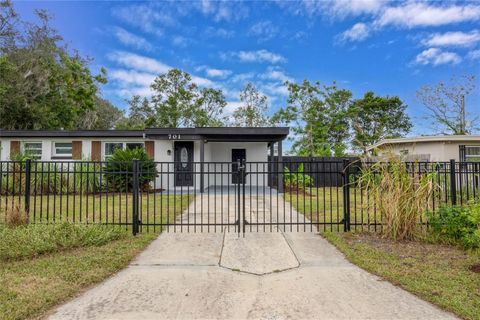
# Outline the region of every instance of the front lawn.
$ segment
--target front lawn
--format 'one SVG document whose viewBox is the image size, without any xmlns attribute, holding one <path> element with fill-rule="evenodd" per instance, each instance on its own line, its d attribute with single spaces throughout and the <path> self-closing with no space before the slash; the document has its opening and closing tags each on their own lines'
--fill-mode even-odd
<svg viewBox="0 0 480 320">
<path fill-rule="evenodd" d="M 465 251 L 458 247 L 420 242 L 400 242 L 396 243 L 373 234 L 337 233 L 327 233 L 322 234 L 341 251 L 342 251 L 351 262 L 415 294 L 424 299 L 433 303 L 466 319 L 480 319 L 480 272 L 480 256 L 480 250 L 474 251 Z"/>
<path fill-rule="evenodd" d="M 157 236 L 162 227 L 152 228 L 150 233 L 144 232 L 133 238 L 130 227 L 94 224 L 92 220 L 83 220 L 82 223 L 72 224 L 64 221 L 71 221 L 74 211 L 64 211 L 62 215 L 57 215 L 56 224 L 34 224 L 12 228 L 8 228 L 0 225 L 0 319 L 20 319 L 41 317 L 58 304 L 66 301 L 88 287 L 101 281 L 128 265 L 132 258 Z M 164 196 L 155 198 L 146 196 L 141 199 L 144 210 L 143 222 L 170 223 L 186 208 L 193 197 L 183 196 Z M 91 216 L 100 217 L 100 213 L 104 213 L 103 217 L 118 218 L 114 211 L 110 211 L 112 201 L 105 202 L 91 196 L 88 200 L 95 201 L 102 210 Z M 126 223 L 131 216 L 126 213 L 124 217 Z M 80 202 L 74 207 L 79 208 Z M 92 224 L 86 225 L 87 221 Z"/>
<path fill-rule="evenodd" d="M 136 254 L 142 250 L 158 234 L 148 233 L 134 237 L 128 234 L 124 237 L 101 246 L 94 246 L 80 247 L 75 249 L 58 251 L 35 258 L 4 261 L 0 261 L 0 313 L 2 319 L 15 319 L 36 318 L 43 315 L 56 305 L 66 301 L 84 289 L 103 280 L 126 266 Z"/>
</svg>

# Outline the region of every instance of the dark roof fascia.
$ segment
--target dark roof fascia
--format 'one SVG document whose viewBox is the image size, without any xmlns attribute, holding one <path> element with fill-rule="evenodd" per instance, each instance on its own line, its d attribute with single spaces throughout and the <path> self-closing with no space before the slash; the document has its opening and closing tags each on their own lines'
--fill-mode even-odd
<svg viewBox="0 0 480 320">
<path fill-rule="evenodd" d="M 202 136 L 213 139 L 222 138 L 226 141 L 235 137 L 237 139 L 254 139 L 258 141 L 268 139 L 283 140 L 289 135 L 289 127 L 254 127 L 250 128 L 240 127 L 209 127 L 207 128 L 147 128 L 145 132 L 147 136 L 153 136 L 175 134 L 201 135 Z"/>
<path fill-rule="evenodd" d="M 43 137 L 47 138 L 52 137 L 81 137 L 85 138 L 92 137 L 126 137 L 141 138 L 145 135 L 143 130 L 0 130 L 0 137 L 24 138 Z"/>
<path fill-rule="evenodd" d="M 179 134 L 195 136 L 202 136 L 210 140 L 227 141 L 234 139 L 248 141 L 283 140 L 289 135 L 289 127 L 210 127 L 207 128 L 148 128 L 144 130 L 0 130 L 0 137 L 19 138 L 48 137 L 82 137 L 86 138 L 105 137 L 135 137 L 140 138 L 144 136 L 153 138 L 160 135 Z"/>
</svg>

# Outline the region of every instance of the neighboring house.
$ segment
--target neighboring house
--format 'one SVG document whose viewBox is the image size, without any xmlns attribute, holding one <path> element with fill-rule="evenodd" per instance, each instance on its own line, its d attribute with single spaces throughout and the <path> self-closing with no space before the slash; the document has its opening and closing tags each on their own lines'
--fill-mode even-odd
<svg viewBox="0 0 480 320">
<path fill-rule="evenodd" d="M 158 162 L 157 169 L 163 173 L 157 180 L 161 187 L 194 187 L 202 189 L 211 184 L 214 178 L 216 185 L 220 184 L 225 185 L 236 183 L 236 177 L 229 174 L 222 174 L 221 171 L 227 172 L 232 170 L 230 163 L 243 159 L 249 162 L 268 162 L 268 148 L 272 154 L 275 145 L 281 160 L 282 150 L 282 142 L 288 135 L 289 129 L 284 127 L 240 128 L 223 128 L 150 128 L 143 130 L 80 130 L 76 131 L 58 130 L 35 131 L 25 130 L 0 130 L 0 161 L 7 161 L 15 154 L 27 152 L 39 160 L 46 161 L 69 161 L 82 160 L 103 161 L 117 149 L 143 147 L 148 155 Z M 263 178 L 255 184 L 266 184 Z M 204 174 L 198 174 L 201 169 Z"/>
<path fill-rule="evenodd" d="M 378 143 L 367 148 L 370 155 L 377 155 L 381 156 L 382 154 L 391 153 L 403 156 L 409 160 L 432 161 L 448 161 L 452 159 L 459 161 L 480 161 L 480 136 L 476 135 L 451 135 L 449 136 L 423 136 L 408 138 L 387 139 L 383 140 Z"/>
</svg>

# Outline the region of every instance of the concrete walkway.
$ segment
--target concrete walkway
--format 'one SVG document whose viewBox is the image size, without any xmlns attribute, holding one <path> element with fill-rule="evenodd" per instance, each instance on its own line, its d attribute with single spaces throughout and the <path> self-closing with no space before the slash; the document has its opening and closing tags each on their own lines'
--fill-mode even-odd
<svg viewBox="0 0 480 320">
<path fill-rule="evenodd" d="M 233 232 L 203 233 L 163 233 L 127 268 L 106 281 L 59 308 L 51 315 L 51 319 L 275 319 L 456 319 L 452 315 L 377 277 L 368 273 L 346 261 L 342 254 L 315 232 L 291 233 L 274 229 L 274 232 L 251 232 L 242 237 Z M 191 209 L 180 220 L 193 213 Z"/>
</svg>

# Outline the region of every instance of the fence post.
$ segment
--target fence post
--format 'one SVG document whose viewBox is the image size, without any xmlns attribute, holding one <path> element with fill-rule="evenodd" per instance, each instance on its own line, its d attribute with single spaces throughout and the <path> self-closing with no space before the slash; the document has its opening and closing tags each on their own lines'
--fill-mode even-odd
<svg viewBox="0 0 480 320">
<path fill-rule="evenodd" d="M 451 199 L 452 205 L 456 205 L 457 204 L 457 200 L 456 181 L 456 163 L 454 159 L 451 159 L 450 162 L 450 185 Z"/>
<path fill-rule="evenodd" d="M 132 208 L 133 212 L 132 213 L 132 234 L 135 236 L 139 231 L 139 222 L 138 218 L 139 210 L 139 160 L 135 159 L 133 161 L 133 169 L 132 173 L 133 177 L 132 184 L 132 202 L 133 200 Z"/>
<path fill-rule="evenodd" d="M 26 159 L 25 164 L 25 185 L 24 206 L 26 217 L 26 219 L 27 225 L 30 221 L 30 216 L 29 211 L 30 213 L 30 203 L 31 183 L 31 159 Z"/>
<path fill-rule="evenodd" d="M 348 159 L 344 159 L 343 162 L 343 193 L 344 221 L 344 232 L 346 232 L 350 231 L 350 198 L 349 177 L 349 170 L 350 162 Z"/>
</svg>

